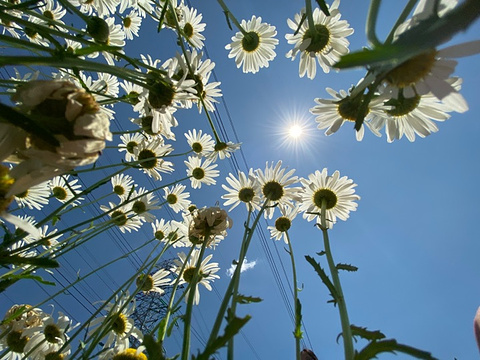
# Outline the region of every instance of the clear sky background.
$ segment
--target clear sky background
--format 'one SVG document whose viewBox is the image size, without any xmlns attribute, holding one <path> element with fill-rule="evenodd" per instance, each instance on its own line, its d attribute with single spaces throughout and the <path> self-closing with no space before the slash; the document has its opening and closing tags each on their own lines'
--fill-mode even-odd
<svg viewBox="0 0 480 360">
<path fill-rule="evenodd" d="M 339 221 L 330 233 L 335 261 L 359 266 L 357 273 L 340 273 L 352 324 L 384 332 L 388 338 L 429 351 L 437 358 L 465 360 L 479 358 L 472 329 L 473 317 L 480 302 L 480 237 L 478 233 L 480 160 L 480 112 L 478 56 L 460 59 L 455 74 L 465 79 L 461 91 L 471 109 L 465 114 L 452 113 L 450 120 L 438 124 L 439 132 L 411 143 L 405 138 L 388 145 L 385 135 L 379 139 L 367 131 L 363 142 L 356 142 L 353 126 L 345 125 L 334 135 L 327 137 L 316 126 L 313 115 L 309 113 L 316 97 L 329 98 L 324 88 L 347 89 L 364 75 L 364 70 L 321 73 L 313 80 L 298 78 L 298 60 L 292 62 L 284 56 L 290 48 L 283 36 L 291 31 L 285 22 L 303 7 L 303 2 L 282 0 L 226 2 L 238 19 L 249 19 L 254 14 L 277 27 L 279 43 L 275 61 L 255 75 L 241 73 L 224 48 L 234 33 L 228 29 L 220 7 L 213 1 L 191 3 L 204 15 L 206 46 L 210 58 L 216 63 L 215 74 L 220 82 L 225 102 L 219 105 L 219 113 L 230 140 L 235 141 L 235 135 L 243 143 L 241 152 L 235 157 L 242 170 L 264 168 L 266 162 L 282 160 L 284 165 L 297 170 L 296 175 L 304 177 L 325 167 L 354 179 L 360 199 L 358 209 L 347 222 Z M 292 305 L 290 266 L 284 243 L 271 241 L 263 221 L 264 240 L 260 232 L 254 239 L 246 259 L 257 264 L 242 275 L 240 293 L 264 298 L 262 303 L 239 307 L 239 313 L 253 316 L 236 341 L 237 359 L 294 359 L 293 324 L 287 307 Z M 323 250 L 321 234 L 313 225 L 298 217 L 290 233 L 298 268 L 307 347 L 313 348 L 319 359 L 342 359 L 343 346 L 334 342 L 341 330 L 337 309 L 328 303 L 328 292 L 304 257 Z M 232 212 L 235 227 L 213 254 L 222 269 L 211 293 L 201 289 L 201 302 L 195 313 L 194 326 L 196 333 L 193 349 L 200 346 L 206 338 L 229 279 L 225 272 L 238 254 L 246 211 L 239 207 Z M 134 260 L 102 272 L 78 293 L 62 296 L 67 311 L 80 320 L 93 308 L 91 304 L 110 295 L 113 288 L 133 273 L 138 262 Z M 75 270 L 93 268 L 117 252 L 115 242 L 127 240 L 127 247 L 152 236 L 146 224 L 141 232 L 132 237 L 106 236 L 69 257 L 63 275 L 74 279 Z M 134 55 L 147 53 L 163 61 L 175 54 L 173 33 L 159 35 L 144 27 L 140 38 L 130 45 Z M 364 30 L 368 1 L 343 0 L 340 6 L 343 19 L 347 19 L 356 32 L 349 37 L 351 51 L 360 50 L 366 43 Z M 46 294 L 35 284 L 15 286 L 7 295 L 0 295 L 1 311 L 15 303 L 40 301 Z M 208 129 L 205 118 L 194 111 L 179 110 L 176 149 L 186 148 L 183 133 L 192 128 Z M 213 206 L 223 193 L 221 185 L 233 164 L 225 161 L 220 167 L 224 171 L 216 186 L 193 192 L 193 201 L 200 206 Z M 383 39 L 406 1 L 384 0 L 382 4 L 377 34 Z M 293 123 L 301 123 L 306 129 L 305 135 L 292 142 L 284 134 Z M 477 21 L 466 33 L 454 38 L 453 43 L 479 39 L 480 25 Z M 180 340 L 176 336 L 169 344 L 169 355 L 175 355 Z M 114 150 L 106 152 L 105 162 L 120 157 Z M 182 162 L 178 162 L 176 178 L 183 176 Z M 278 271 L 281 287 L 277 285 L 272 267 Z M 126 121 L 123 114 L 116 113 L 118 121 Z M 287 292 L 287 303 L 282 296 L 282 288 Z M 383 359 L 405 358 L 386 355 Z M 354 346 L 361 348 L 364 344 L 360 342 Z"/>
</svg>

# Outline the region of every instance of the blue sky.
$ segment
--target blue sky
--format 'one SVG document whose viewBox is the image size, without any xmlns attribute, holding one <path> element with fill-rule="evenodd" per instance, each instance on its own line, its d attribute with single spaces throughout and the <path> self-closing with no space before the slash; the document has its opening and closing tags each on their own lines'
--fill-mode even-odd
<svg viewBox="0 0 480 360">
<path fill-rule="evenodd" d="M 279 43 L 275 61 L 255 75 L 240 73 L 224 48 L 234 33 L 227 28 L 221 9 L 215 2 L 192 2 L 204 16 L 206 44 L 209 55 L 216 64 L 215 69 L 234 128 L 230 124 L 224 104 L 219 105 L 221 117 L 231 140 L 237 135 L 248 167 L 263 168 L 266 162 L 282 160 L 284 165 L 297 170 L 296 175 L 304 177 L 318 169 L 338 170 L 358 184 L 359 206 L 347 222 L 339 222 L 330 233 L 336 262 L 350 263 L 360 268 L 357 273 L 342 273 L 341 278 L 352 324 L 384 332 L 388 338 L 429 351 L 440 359 L 472 359 L 479 356 L 472 330 L 473 315 L 480 304 L 479 263 L 480 245 L 477 228 L 480 167 L 479 118 L 480 108 L 477 87 L 480 82 L 478 71 L 478 56 L 460 59 L 455 74 L 463 78 L 462 93 L 471 108 L 466 114 L 453 113 L 450 119 L 438 125 L 439 132 L 411 144 L 406 138 L 388 145 L 385 136 L 378 138 L 367 132 L 362 143 L 355 140 L 353 126 L 345 125 L 334 135 L 327 137 L 315 125 L 314 116 L 308 113 L 316 97 L 329 97 L 324 88 L 347 89 L 365 74 L 363 70 L 321 73 L 313 80 L 298 78 L 298 60 L 292 61 L 284 56 L 290 48 L 283 36 L 290 31 L 285 22 L 303 7 L 303 2 L 261 0 L 226 3 L 238 19 L 249 19 L 254 14 L 277 27 Z M 247 340 L 260 358 L 294 359 L 293 326 L 273 274 L 260 236 L 256 236 L 247 257 L 255 266 L 243 274 L 240 293 L 264 298 L 262 303 L 239 307 L 239 314 L 250 314 L 254 317 L 246 326 L 236 341 L 237 359 L 256 359 Z M 341 330 L 337 309 L 327 302 L 328 292 L 304 257 L 323 250 L 320 232 L 299 217 L 290 233 L 297 262 L 307 346 L 312 347 L 320 359 L 341 359 L 343 348 L 334 341 Z M 216 309 L 228 283 L 226 271 L 238 253 L 246 212 L 240 208 L 233 210 L 234 228 L 213 255 L 222 268 L 213 292 L 202 291 L 200 305 L 195 313 L 194 326 L 200 338 L 207 336 Z M 75 269 L 94 267 L 116 253 L 114 236 L 96 239 L 88 248 L 92 255 L 87 266 L 84 261 L 88 254 L 71 255 L 64 274 L 74 278 Z M 349 39 L 351 52 L 365 45 L 364 31 L 368 1 L 344 1 L 339 5 L 343 16 L 356 31 Z M 133 51 L 164 60 L 174 55 L 174 37 L 162 33 L 157 44 L 156 34 L 144 28 L 140 39 L 134 42 Z M 85 305 L 109 296 L 108 287 L 100 278 L 110 285 L 124 281 L 132 264 L 112 268 L 90 284 L 96 291 L 90 296 L 84 289 Z M 282 283 L 292 303 L 290 265 L 283 243 L 271 241 L 264 221 L 264 233 Z M 197 204 L 210 206 L 221 200 L 223 180 L 231 169 L 229 162 L 220 165 L 223 172 L 216 185 L 194 193 L 193 198 Z M 185 145 L 182 133 L 193 127 L 207 129 L 205 118 L 192 111 L 179 110 L 177 118 L 181 124 L 176 131 L 179 149 Z M 18 286 L 0 302 L 1 310 L 10 306 L 11 299 L 21 302 L 43 299 L 46 295 L 33 284 L 34 289 Z M 377 33 L 381 37 L 390 30 L 390 25 L 404 2 L 383 1 Z M 294 122 L 303 122 L 309 131 L 295 143 L 286 142 L 282 132 Z M 480 28 L 478 21 L 465 33 L 454 38 L 453 43 L 475 40 Z M 62 300 L 73 306 L 68 310 L 80 318 L 87 313 L 67 295 Z M 150 235 L 149 225 L 130 241 L 138 241 Z M 172 356 L 177 348 L 178 337 L 169 342 Z M 242 170 L 247 170 L 239 152 L 236 158 Z M 193 348 L 199 347 L 202 341 L 194 341 Z M 177 177 L 184 176 L 180 166 Z M 403 358 L 386 355 L 384 359 Z M 113 150 L 107 156 L 118 156 Z"/>
</svg>

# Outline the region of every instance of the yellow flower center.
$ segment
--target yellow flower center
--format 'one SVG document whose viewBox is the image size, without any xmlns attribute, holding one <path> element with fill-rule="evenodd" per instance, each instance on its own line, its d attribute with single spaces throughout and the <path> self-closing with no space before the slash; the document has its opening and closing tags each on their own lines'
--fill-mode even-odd
<svg viewBox="0 0 480 360">
<path fill-rule="evenodd" d="M 113 356 L 113 360 L 147 360 L 147 356 L 141 352 L 137 353 L 137 349 L 129 348 Z"/>
<path fill-rule="evenodd" d="M 282 217 L 284 216 L 280 217 L 275 221 L 275 229 L 281 232 L 285 232 L 290 229 L 291 225 L 291 220 L 286 217 Z"/>
<path fill-rule="evenodd" d="M 322 203 L 325 199 L 326 203 L 326 209 L 330 209 L 334 207 L 337 203 L 337 197 L 335 193 L 329 189 L 321 189 L 316 191 L 313 195 L 313 201 L 315 205 L 319 208 L 323 207 L 322 206 Z"/>
<path fill-rule="evenodd" d="M 419 81 L 428 75 L 435 63 L 436 50 L 431 50 L 416 56 L 408 60 L 391 70 L 385 77 L 386 81 L 392 85 L 401 88 L 416 84 Z"/>
<path fill-rule="evenodd" d="M 141 291 L 143 291 L 147 292 L 152 290 L 154 285 L 153 277 L 150 275 L 142 274 L 137 277 L 136 282 L 137 287 L 139 287 Z"/>
<path fill-rule="evenodd" d="M 29 339 L 26 337 L 22 337 L 22 332 L 20 331 L 13 331 L 13 330 L 8 333 L 6 340 L 7 345 L 9 349 L 13 352 L 19 353 L 23 353 L 25 346 L 27 343 Z"/>
<path fill-rule="evenodd" d="M 246 34 L 245 35 L 242 40 L 242 48 L 247 52 L 252 52 L 256 50 L 259 46 L 260 45 L 260 41 L 259 37 L 257 33 L 253 31 L 251 31 Z"/>
<path fill-rule="evenodd" d="M 280 200 L 282 197 L 284 193 L 282 185 L 275 181 L 270 181 L 265 184 L 262 189 L 264 196 L 269 198 L 269 200 L 274 201 Z"/>
<path fill-rule="evenodd" d="M 112 324 L 112 330 L 118 335 L 122 335 L 126 332 L 127 326 L 127 317 L 122 313 L 120 313 L 116 315 L 114 320 Z"/>
<path fill-rule="evenodd" d="M 326 48 L 330 41 L 330 32 L 325 25 L 317 24 L 314 31 L 308 29 L 303 36 L 303 40 L 311 39 L 309 46 L 304 51 L 311 52 L 315 52 L 315 53 L 323 51 Z"/>
</svg>

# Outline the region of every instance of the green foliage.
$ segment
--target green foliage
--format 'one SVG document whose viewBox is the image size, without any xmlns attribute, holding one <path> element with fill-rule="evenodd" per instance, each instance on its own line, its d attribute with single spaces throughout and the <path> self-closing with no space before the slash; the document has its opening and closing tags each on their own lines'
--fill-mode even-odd
<svg viewBox="0 0 480 360">
<path fill-rule="evenodd" d="M 56 284 L 45 280 L 44 281 L 42 277 L 36 275 L 26 274 L 22 274 L 20 275 L 10 275 L 3 277 L 3 278 L 0 282 L 0 292 L 2 292 L 7 288 L 12 285 L 16 282 L 20 280 L 24 280 L 29 279 L 34 280 L 45 285 L 50 285 L 54 286 Z"/>
<path fill-rule="evenodd" d="M 326 6 L 325 0 L 316 0 L 316 1 L 318 5 L 322 11 L 326 16 L 330 16 L 329 10 L 327 4 Z"/>
<path fill-rule="evenodd" d="M 338 294 L 333 284 L 319 263 L 318 263 L 311 257 L 307 255 L 308 256 L 305 256 L 306 260 L 310 263 L 321 279 L 324 284 L 326 285 L 330 292 L 334 300 L 334 303 L 336 303 L 338 298 Z"/>
<path fill-rule="evenodd" d="M 145 347 L 148 355 L 148 359 L 153 360 L 165 360 L 165 358 L 163 354 L 163 349 L 160 343 L 157 342 L 152 335 L 148 334 L 146 334 L 143 339 L 143 343 L 142 343 Z"/>
<path fill-rule="evenodd" d="M 238 294 L 235 299 L 237 303 L 242 304 L 257 303 L 262 301 L 264 300 L 258 297 L 248 296 L 247 296 L 240 294 Z"/>
<path fill-rule="evenodd" d="M 358 269 L 359 268 L 350 264 L 348 264 L 338 263 L 336 266 L 337 270 L 343 270 L 351 272 L 356 272 Z"/>
<path fill-rule="evenodd" d="M 295 310 L 295 329 L 294 334 L 293 332 L 295 338 L 300 339 L 303 337 L 303 333 L 301 330 L 302 317 L 301 310 L 302 305 L 301 304 L 300 300 L 297 298 Z"/>
<path fill-rule="evenodd" d="M 364 339 L 373 341 L 380 340 L 385 338 L 384 334 L 378 330 L 372 331 L 366 329 L 368 328 L 364 327 L 359 327 L 352 324 L 350 325 L 351 331 L 353 336 L 358 336 Z"/>
<path fill-rule="evenodd" d="M 394 353 L 399 352 L 409 355 L 418 359 L 430 360 L 434 360 L 436 359 L 428 352 L 417 349 L 406 345 L 400 344 L 394 339 L 388 339 L 386 340 L 376 341 L 372 341 L 359 352 L 356 352 L 354 359 L 357 360 L 361 360 L 376 359 L 378 354 L 386 352 Z"/>
<path fill-rule="evenodd" d="M 215 353 L 218 350 L 226 345 L 230 339 L 232 339 L 249 320 L 252 317 L 248 315 L 243 318 L 234 317 L 230 320 L 226 326 L 224 335 L 217 337 L 211 344 L 207 346 L 203 352 L 196 357 L 193 356 L 192 359 L 197 360 L 209 360 L 211 355 Z"/>
</svg>

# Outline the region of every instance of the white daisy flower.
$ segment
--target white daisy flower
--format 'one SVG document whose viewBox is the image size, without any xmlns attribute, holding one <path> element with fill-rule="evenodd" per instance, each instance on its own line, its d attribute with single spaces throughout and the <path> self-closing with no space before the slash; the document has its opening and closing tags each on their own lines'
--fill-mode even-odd
<svg viewBox="0 0 480 360">
<path fill-rule="evenodd" d="M 75 197 L 75 199 L 70 205 L 74 206 L 79 204 L 84 198 L 76 195 L 81 192 L 81 186 L 82 185 L 78 184 L 79 179 L 74 179 L 70 180 L 70 175 L 64 175 L 60 176 L 56 176 L 49 182 L 49 186 L 52 196 L 62 203 L 66 203 Z"/>
<path fill-rule="evenodd" d="M 79 0 L 70 0 L 74 6 L 80 6 L 80 11 L 89 15 L 97 13 L 102 18 L 111 14 L 115 14 L 117 6 L 118 6 L 119 0 L 93 0 L 89 1 Z"/>
<path fill-rule="evenodd" d="M 189 156 L 187 161 L 183 161 L 187 167 L 187 174 L 190 178 L 192 188 L 197 189 L 201 188 L 201 184 L 212 185 L 216 184 L 216 180 L 214 178 L 219 176 L 219 171 L 214 169 L 219 165 L 213 164 L 211 159 L 206 159 L 202 162 L 201 158 Z"/>
<path fill-rule="evenodd" d="M 405 135 L 410 142 L 415 141 L 415 134 L 423 138 L 439 130 L 434 121 L 442 122 L 450 118 L 449 112 L 453 110 L 449 103 L 441 102 L 434 94 L 430 93 L 422 95 L 416 95 L 412 97 L 406 97 L 400 92 L 397 98 L 393 98 L 385 102 L 386 108 L 383 112 L 374 114 L 370 122 L 370 128 L 379 131 L 384 127 L 387 135 L 387 141 L 390 143 L 396 139 L 400 139 Z M 451 79 L 450 82 L 455 90 L 459 90 L 461 85 L 462 79 Z"/>
<path fill-rule="evenodd" d="M 140 133 L 128 133 L 120 136 L 122 142 L 119 146 L 118 151 L 121 152 L 125 152 L 125 160 L 128 162 L 135 161 L 135 149 L 145 140 L 145 136 Z"/>
<path fill-rule="evenodd" d="M 237 32 L 232 38 L 232 43 L 225 46 L 225 50 L 230 50 L 228 58 L 234 58 L 238 69 L 242 66 L 243 73 L 256 73 L 261 68 L 269 66 L 269 62 L 275 58 L 276 54 L 274 50 L 279 41 L 273 37 L 277 34 L 275 26 L 272 26 L 267 23 L 262 23 L 262 18 L 254 15 L 249 21 L 242 20 L 241 25 L 243 31 Z"/>
<path fill-rule="evenodd" d="M 107 350 L 100 353 L 98 359 L 101 360 L 117 360 L 121 359 L 136 360 L 147 360 L 147 356 L 144 354 L 145 348 L 144 346 L 140 346 L 137 348 L 128 348 L 129 344 L 121 343 Z"/>
<path fill-rule="evenodd" d="M 28 207 L 31 211 L 32 209 L 41 210 L 43 206 L 49 203 L 50 191 L 49 187 L 48 182 L 44 182 L 37 185 L 35 185 L 23 192 L 15 195 L 15 199 L 17 203 L 20 207 Z"/>
<path fill-rule="evenodd" d="M 197 10 L 193 8 L 189 8 L 188 6 L 181 6 L 182 13 L 183 13 L 179 24 L 182 31 L 182 35 L 187 41 L 187 42 L 195 48 L 200 49 L 203 47 L 203 42 L 206 38 L 200 33 L 205 30 L 206 23 L 201 23 L 203 15 L 199 13 L 197 16 Z"/>
<path fill-rule="evenodd" d="M 330 88 L 325 89 L 334 99 L 326 99 L 316 98 L 315 102 L 319 104 L 310 109 L 311 114 L 316 115 L 316 119 L 318 129 L 326 129 L 325 135 L 329 136 L 339 130 L 342 125 L 349 122 L 354 124 L 356 120 L 361 103 L 362 97 L 359 96 L 353 99 L 343 89 L 338 92 Z M 359 130 L 355 132 L 357 141 L 361 141 L 364 136 L 364 125 L 368 127 L 376 136 L 381 136 L 379 132 L 374 128 L 369 125 L 368 120 L 378 113 L 382 114 L 384 109 L 383 102 L 386 98 L 379 96 L 375 96 L 370 102 L 362 125 Z"/>
<path fill-rule="evenodd" d="M 119 83 L 117 77 L 107 73 L 98 73 L 98 78 L 92 84 L 89 89 L 94 95 L 95 99 L 98 101 L 108 100 L 112 98 L 116 98 L 119 93 Z"/>
<path fill-rule="evenodd" d="M 216 162 L 219 157 L 222 161 L 226 158 L 230 158 L 231 154 L 237 150 L 241 147 L 241 143 L 234 143 L 230 141 L 226 142 L 228 143 L 222 142 L 217 142 L 214 147 L 214 151 L 210 153 L 209 152 L 208 158 L 212 160 L 214 162 Z"/>
<path fill-rule="evenodd" d="M 136 284 L 139 289 L 145 293 L 155 292 L 160 294 L 160 295 L 165 293 L 165 290 L 161 288 L 171 284 L 172 280 L 168 276 L 172 273 L 169 271 L 164 269 L 160 269 L 151 275 L 143 274 L 139 275 L 136 280 Z"/>
<path fill-rule="evenodd" d="M 147 190 L 142 187 L 132 193 L 131 199 L 135 199 L 127 203 L 126 206 L 131 208 L 131 209 L 141 221 L 152 222 L 157 218 L 150 211 L 160 209 L 160 206 L 157 205 L 158 201 L 152 192 L 147 192 Z"/>
<path fill-rule="evenodd" d="M 202 132 L 202 130 L 197 131 L 196 129 L 193 129 L 184 134 L 187 140 L 187 143 L 198 156 L 205 156 L 211 153 L 214 149 L 215 143 L 211 135 Z"/>
<path fill-rule="evenodd" d="M 270 232 L 270 237 L 275 240 L 279 240 L 283 238 L 284 242 L 288 244 L 287 232 L 290 228 L 293 221 L 299 212 L 298 206 L 292 207 L 279 206 L 279 210 L 282 215 L 275 220 L 275 226 L 268 226 L 267 228 Z"/>
<path fill-rule="evenodd" d="M 24 34 L 30 42 L 47 47 L 49 47 L 49 41 L 37 32 L 34 28 L 26 26 L 23 29 Z M 31 16 L 28 16 L 28 22 L 35 24 L 41 24 L 43 21 L 37 17 L 33 16 L 29 15 Z"/>
<path fill-rule="evenodd" d="M 108 37 L 104 44 L 108 45 L 123 48 L 125 45 L 125 33 L 122 28 L 122 25 L 118 24 L 115 24 L 115 17 L 109 17 L 103 20 L 108 24 L 109 30 Z M 109 65 L 114 65 L 114 57 L 110 52 L 106 51 L 101 51 L 103 56 Z M 94 58 L 98 57 L 99 53 L 95 52 L 87 56 L 90 58 Z"/>
<path fill-rule="evenodd" d="M 37 229 L 40 231 L 40 236 L 28 235 L 23 239 L 29 244 L 36 242 L 40 240 L 39 245 L 45 250 L 49 250 L 53 251 L 58 247 L 59 243 L 58 239 L 62 236 L 62 234 L 53 236 L 59 230 L 55 227 L 52 231 L 48 232 L 48 225 L 45 225 Z"/>
<path fill-rule="evenodd" d="M 176 184 L 174 187 L 164 188 L 164 193 L 165 193 L 163 197 L 172 210 L 176 213 L 181 211 L 185 211 L 191 203 L 190 199 L 189 201 L 190 194 L 189 192 L 185 192 L 186 186 L 182 184 Z"/>
<path fill-rule="evenodd" d="M 66 10 L 59 4 L 52 0 L 43 1 L 43 5 L 38 8 L 38 11 L 44 16 L 50 20 L 47 22 L 43 20 L 41 22 L 45 24 L 60 30 L 65 31 L 63 27 L 57 25 L 65 23 L 61 20 L 66 13 Z"/>
<path fill-rule="evenodd" d="M 128 81 L 124 81 L 120 83 L 120 87 L 123 89 L 127 97 L 128 102 L 132 104 L 133 106 L 137 105 L 140 100 L 139 101 L 139 96 L 145 92 L 144 88 L 137 84 L 132 83 Z"/>
<path fill-rule="evenodd" d="M 304 212 L 303 217 L 309 221 L 316 220 L 320 221 L 320 215 L 322 208 L 322 203 L 326 201 L 326 213 L 327 225 L 330 229 L 338 218 L 345 221 L 348 219 L 350 211 L 355 211 L 358 205 L 355 201 L 361 198 L 355 192 L 356 184 L 345 176 L 341 177 L 339 171 L 335 171 L 332 175 L 328 175 L 326 167 L 321 172 L 317 170 L 314 174 L 310 174 L 307 179 L 300 179 L 304 189 L 301 194 L 300 211 Z"/>
<path fill-rule="evenodd" d="M 99 334 L 100 332 L 104 333 L 107 328 L 109 332 L 104 335 L 108 337 L 104 342 L 104 348 L 108 348 L 114 344 L 117 345 L 129 346 L 129 342 L 128 338 L 132 336 L 141 341 L 143 339 L 143 335 L 139 329 L 134 325 L 134 321 L 131 316 L 135 310 L 135 300 L 129 300 L 130 296 L 128 292 L 126 292 L 115 296 L 114 302 L 108 303 L 103 307 L 107 314 L 99 317 L 90 322 L 90 330 L 89 335 Z"/>
<path fill-rule="evenodd" d="M 309 24 L 308 17 L 303 23 L 297 33 L 284 35 L 289 44 L 293 44 L 294 48 L 285 55 L 293 61 L 299 53 L 300 55 L 299 72 L 300 78 L 306 75 L 310 79 L 314 79 L 316 75 L 316 65 L 317 61 L 325 73 L 328 73 L 333 65 L 340 60 L 340 57 L 348 53 L 349 41 L 345 38 L 354 32 L 346 20 L 340 20 L 341 15 L 338 9 L 341 0 L 335 0 L 329 8 L 330 16 L 326 16 L 318 7 L 313 12 L 313 17 L 314 25 Z M 297 31 L 300 24 L 305 13 L 305 8 L 299 13 L 295 14 L 294 20 L 287 19 L 287 24 L 293 31 Z"/>
<path fill-rule="evenodd" d="M 108 206 L 104 205 L 99 206 L 101 207 L 99 208 L 110 216 L 111 220 L 119 229 L 123 233 L 128 232 L 137 231 L 142 227 L 142 222 L 139 217 L 133 214 L 131 209 L 126 206 L 119 206 L 109 201 Z"/>
<path fill-rule="evenodd" d="M 282 162 L 280 159 L 275 165 L 266 163 L 265 172 L 258 168 L 255 172 L 262 192 L 263 198 L 266 202 L 267 207 L 264 212 L 266 218 L 272 218 L 275 208 L 272 206 L 276 204 L 287 206 L 293 206 L 293 201 L 298 199 L 298 195 L 300 188 L 296 187 L 291 188 L 287 187 L 298 181 L 298 177 L 293 175 L 295 171 L 294 169 L 287 172 L 285 168 L 281 168 Z"/>
<path fill-rule="evenodd" d="M 129 195 L 131 190 L 134 185 L 134 181 L 132 177 L 129 175 L 122 173 L 114 175 L 111 179 L 112 189 L 115 194 L 119 196 L 119 197 L 123 202 Z"/>
<path fill-rule="evenodd" d="M 131 10 L 129 14 L 123 17 L 122 18 L 123 32 L 124 30 L 125 35 L 128 40 L 133 40 L 134 36 L 138 37 L 139 35 L 138 33 L 140 29 L 141 25 L 142 19 L 136 10 Z"/>
<path fill-rule="evenodd" d="M 231 172 L 226 179 L 231 188 L 222 183 L 222 187 L 227 193 L 220 198 L 225 199 L 224 206 L 231 206 L 230 211 L 231 211 L 241 203 L 245 203 L 247 210 L 260 210 L 260 203 L 261 189 L 256 177 L 254 174 L 252 169 L 249 169 L 248 177 L 243 171 L 238 171 L 238 180 Z"/>
<path fill-rule="evenodd" d="M 154 138 L 156 139 L 142 141 L 134 150 L 135 158 L 139 163 L 138 164 L 142 171 L 156 180 L 161 180 L 162 177 L 160 173 L 169 173 L 173 171 L 173 163 L 162 159 L 173 151 L 172 146 L 165 144 L 161 138 Z"/>
<path fill-rule="evenodd" d="M 180 278 L 179 285 L 192 283 L 194 273 L 195 273 L 200 253 L 200 249 L 194 249 L 188 259 L 183 252 L 178 254 L 179 259 L 174 260 L 175 266 L 170 270 L 178 275 Z M 197 282 L 193 285 L 195 293 L 194 296 L 194 304 L 199 305 L 200 295 L 198 285 L 202 284 L 207 290 L 211 291 L 212 289 L 210 282 L 221 277 L 215 274 L 220 270 L 218 263 L 209 263 L 213 256 L 212 254 L 207 256 L 201 261 L 198 272 Z M 188 289 L 185 298 L 187 300 L 190 289 Z M 182 269 L 184 263 L 186 263 L 185 267 Z"/>
<path fill-rule="evenodd" d="M 163 218 L 152 223 L 152 227 L 154 235 L 156 239 L 170 245 L 175 248 L 178 247 L 186 247 L 190 245 L 188 242 L 188 229 L 187 225 L 183 222 L 179 222 L 174 220 L 166 222 Z"/>
</svg>

